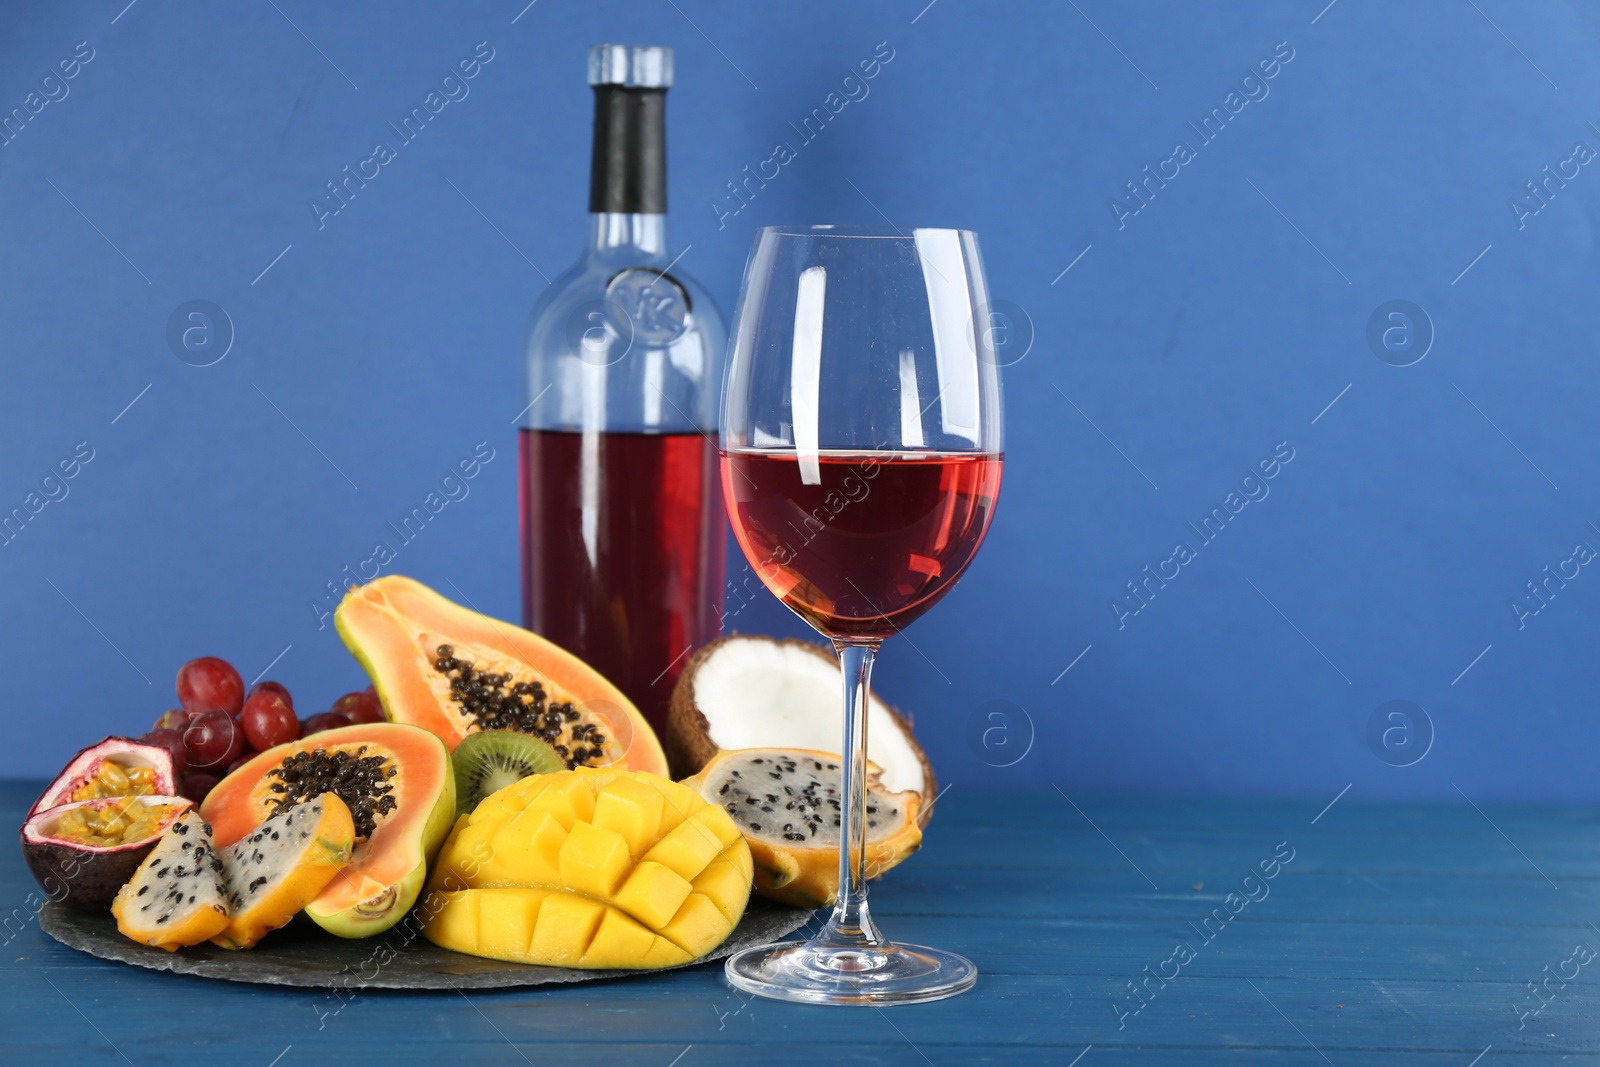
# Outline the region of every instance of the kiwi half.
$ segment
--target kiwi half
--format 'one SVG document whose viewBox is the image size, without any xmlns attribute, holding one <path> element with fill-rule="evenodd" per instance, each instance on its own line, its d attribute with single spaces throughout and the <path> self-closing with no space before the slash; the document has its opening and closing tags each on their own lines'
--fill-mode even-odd
<svg viewBox="0 0 1600 1067">
<path fill-rule="evenodd" d="M 457 791 L 457 817 L 471 812 L 488 796 L 528 776 L 566 770 L 566 764 L 548 743 L 529 734 L 507 730 L 487 730 L 469 734 L 455 749 L 452 759 Z"/>
</svg>

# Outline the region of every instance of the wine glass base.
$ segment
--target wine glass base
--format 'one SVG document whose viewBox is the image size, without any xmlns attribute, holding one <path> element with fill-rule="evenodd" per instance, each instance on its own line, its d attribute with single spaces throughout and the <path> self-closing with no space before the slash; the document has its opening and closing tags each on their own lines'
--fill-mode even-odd
<svg viewBox="0 0 1600 1067">
<path fill-rule="evenodd" d="M 725 963 L 725 976 L 734 987 L 763 997 L 801 1003 L 881 1006 L 927 1002 L 954 996 L 974 986 L 978 974 L 974 963 L 959 955 L 916 945 L 884 944 L 868 948 L 826 946 L 811 942 L 785 942 L 748 949 L 729 957 Z"/>
</svg>

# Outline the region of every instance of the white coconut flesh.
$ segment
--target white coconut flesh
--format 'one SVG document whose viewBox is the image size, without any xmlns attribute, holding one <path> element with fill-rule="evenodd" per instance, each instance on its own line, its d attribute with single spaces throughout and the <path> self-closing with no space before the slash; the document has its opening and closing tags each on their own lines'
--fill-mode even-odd
<svg viewBox="0 0 1600 1067">
<path fill-rule="evenodd" d="M 701 664 L 693 679 L 693 701 L 708 723 L 708 735 L 719 749 L 793 748 L 840 752 L 843 728 L 843 687 L 839 666 L 803 648 L 762 638 L 729 639 Z M 917 791 L 930 804 L 921 760 L 902 726 L 881 701 L 871 699 L 868 714 L 868 759 L 881 769 L 880 785 L 888 792 Z"/>
</svg>

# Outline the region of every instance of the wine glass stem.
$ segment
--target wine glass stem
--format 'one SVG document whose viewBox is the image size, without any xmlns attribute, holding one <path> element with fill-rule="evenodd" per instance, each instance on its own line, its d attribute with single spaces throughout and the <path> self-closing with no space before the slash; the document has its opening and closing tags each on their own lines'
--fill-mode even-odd
<svg viewBox="0 0 1600 1067">
<path fill-rule="evenodd" d="M 879 642 L 834 641 L 841 665 L 844 688 L 844 724 L 841 797 L 842 807 L 839 870 L 839 893 L 831 916 L 814 941 L 840 947 L 870 948 L 887 943 L 873 923 L 868 910 L 865 865 L 867 774 L 866 762 L 870 676 Z"/>
</svg>

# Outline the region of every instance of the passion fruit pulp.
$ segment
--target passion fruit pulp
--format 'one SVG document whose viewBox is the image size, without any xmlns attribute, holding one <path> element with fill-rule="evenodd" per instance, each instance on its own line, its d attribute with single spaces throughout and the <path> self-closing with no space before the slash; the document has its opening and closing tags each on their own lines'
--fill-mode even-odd
<svg viewBox="0 0 1600 1067">
<path fill-rule="evenodd" d="M 76 803 L 64 806 L 55 821 L 52 838 L 99 848 L 115 848 L 144 840 L 159 833 L 174 809 L 173 804 L 145 804 L 137 802 L 136 796 L 119 796 L 95 798 L 100 803 Z"/>
<path fill-rule="evenodd" d="M 148 795 L 172 796 L 178 791 L 173 756 L 166 748 L 112 735 L 80 751 L 56 777 L 30 808 L 29 818 L 54 807 L 93 799 Z"/>
</svg>

